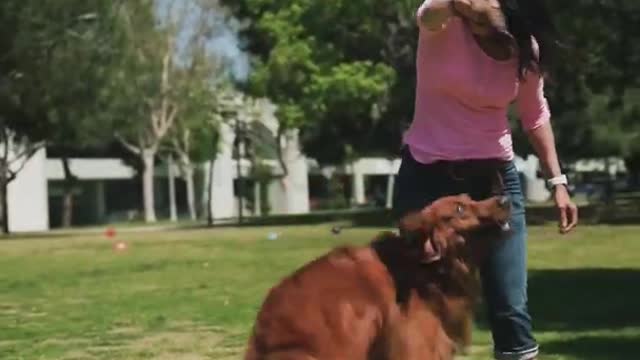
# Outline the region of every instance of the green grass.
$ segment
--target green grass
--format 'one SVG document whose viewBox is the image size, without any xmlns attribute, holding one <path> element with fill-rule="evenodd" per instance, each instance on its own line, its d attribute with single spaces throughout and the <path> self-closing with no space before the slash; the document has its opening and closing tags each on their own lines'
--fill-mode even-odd
<svg viewBox="0 0 640 360">
<path fill-rule="evenodd" d="M 379 229 L 362 228 L 346 229 L 339 237 L 329 234 L 330 225 L 174 231 L 148 233 L 122 232 L 117 237 L 130 245 L 127 251 L 119 253 L 112 250 L 111 241 L 97 235 L 57 235 L 46 238 L 28 237 L 12 240 L 0 240 L 0 359 L 239 359 L 256 311 L 266 291 L 281 277 L 338 243 L 366 243 Z M 531 228 L 529 261 L 530 271 L 530 305 L 536 333 L 544 353 L 541 359 L 567 359 L 608 360 L 637 358 L 637 346 L 640 342 L 640 250 L 639 227 L 583 227 L 569 237 L 561 238 L 552 227 Z M 480 318 L 470 359 L 489 359 L 491 344 L 484 322 Z M 281 234 L 277 241 L 268 241 L 266 235 L 273 230 Z"/>
</svg>

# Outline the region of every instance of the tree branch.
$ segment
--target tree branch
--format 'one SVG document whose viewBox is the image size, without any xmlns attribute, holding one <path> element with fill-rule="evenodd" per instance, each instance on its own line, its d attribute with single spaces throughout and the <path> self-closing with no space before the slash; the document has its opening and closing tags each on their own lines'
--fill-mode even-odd
<svg viewBox="0 0 640 360">
<path fill-rule="evenodd" d="M 15 157 L 9 164 L 11 164 L 20 159 L 22 159 L 22 161 L 16 170 L 12 170 L 10 166 L 6 167 L 8 173 L 7 184 L 16 179 L 18 173 L 22 171 L 28 162 L 35 153 L 44 146 L 44 142 L 41 142 L 30 145 L 26 145 L 27 147 L 20 155 Z"/>
<path fill-rule="evenodd" d="M 176 117 L 178 110 L 178 105 L 173 105 L 175 106 L 171 106 L 171 110 L 164 121 L 160 123 L 160 127 L 158 132 L 156 133 L 158 140 L 163 138 L 171 127 L 172 127 Z"/>
<path fill-rule="evenodd" d="M 44 142 L 43 143 L 32 146 L 31 146 L 15 156 L 12 160 L 7 163 L 10 165 L 22 160 L 26 163 L 38 150 L 44 146 Z"/>
<path fill-rule="evenodd" d="M 161 122 L 160 117 L 155 110 L 151 110 L 151 125 L 153 133 L 155 137 L 160 137 L 161 127 Z"/>
<path fill-rule="evenodd" d="M 116 141 L 117 139 L 127 150 L 136 155 L 141 155 L 141 149 L 130 143 L 126 140 L 119 134 L 115 134 Z"/>
<path fill-rule="evenodd" d="M 2 161 L 8 168 L 8 163 L 9 147 L 11 146 L 10 142 L 11 142 L 9 133 L 7 128 L 3 126 L 2 129 L 1 133 L 2 139 L 0 139 L 1 143 L 4 144 L 3 148 L 3 152 Z"/>
<path fill-rule="evenodd" d="M 10 161 L 8 161 L 8 165 L 18 161 L 22 158 L 25 158 L 25 162 L 29 160 L 37 151 L 45 146 L 45 142 L 44 141 L 31 144 L 32 143 L 28 143 L 28 140 L 24 140 L 23 144 L 20 147 L 24 149 L 20 152 L 15 154 L 14 158 Z"/>
<path fill-rule="evenodd" d="M 169 104 L 170 80 L 170 74 L 172 62 L 173 48 L 173 42 L 171 34 L 167 32 L 167 48 L 165 53 L 163 57 L 162 65 L 161 84 L 161 106 L 160 110 L 161 114 L 159 117 L 161 127 L 168 119 L 167 115 Z"/>
<path fill-rule="evenodd" d="M 188 153 L 190 149 L 190 137 L 191 133 L 190 129 L 185 129 L 183 133 L 182 141 L 183 148 L 185 153 Z"/>
</svg>

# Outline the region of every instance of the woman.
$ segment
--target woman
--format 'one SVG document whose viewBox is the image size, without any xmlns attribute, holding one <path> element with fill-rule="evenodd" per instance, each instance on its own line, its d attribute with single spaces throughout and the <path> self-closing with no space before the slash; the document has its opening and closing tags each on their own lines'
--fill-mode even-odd
<svg viewBox="0 0 640 360">
<path fill-rule="evenodd" d="M 527 310 L 526 231 L 524 200 L 515 166 L 511 135 L 507 118 L 508 106 L 513 103 L 528 137 L 544 168 L 559 214 L 559 231 L 564 234 L 572 230 L 578 222 L 577 210 L 568 193 L 566 176 L 561 173 L 550 122 L 550 112 L 544 94 L 543 74 L 553 59 L 550 52 L 554 44 L 552 22 L 541 0 L 426 0 L 418 10 L 419 44 L 417 55 L 417 82 L 414 120 L 405 135 L 402 162 L 397 183 L 394 206 L 398 216 L 420 209 L 438 197 L 451 194 L 467 193 L 476 198 L 489 197 L 495 190 L 508 194 L 512 200 L 511 229 L 503 233 L 504 239 L 496 243 L 487 262 L 480 269 L 484 294 L 494 341 L 495 359 L 535 360 L 539 348 L 532 334 L 531 318 Z"/>
</svg>

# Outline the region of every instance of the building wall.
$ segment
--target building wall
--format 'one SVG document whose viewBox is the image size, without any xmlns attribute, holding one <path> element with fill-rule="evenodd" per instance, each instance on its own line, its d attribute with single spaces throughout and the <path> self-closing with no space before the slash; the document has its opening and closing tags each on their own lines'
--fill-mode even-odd
<svg viewBox="0 0 640 360">
<path fill-rule="evenodd" d="M 46 169 L 46 149 L 41 149 L 26 163 L 24 167 L 18 174 L 15 180 L 10 183 L 8 187 L 8 204 L 9 230 L 12 232 L 34 232 L 45 231 L 49 229 L 48 203 L 47 176 Z"/>
</svg>

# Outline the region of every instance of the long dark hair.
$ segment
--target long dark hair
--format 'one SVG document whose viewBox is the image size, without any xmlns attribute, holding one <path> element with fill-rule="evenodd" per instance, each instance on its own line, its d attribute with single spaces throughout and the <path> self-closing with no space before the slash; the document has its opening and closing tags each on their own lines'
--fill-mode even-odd
<svg viewBox="0 0 640 360">
<path fill-rule="evenodd" d="M 507 22 L 508 30 L 515 39 L 518 49 L 519 64 L 518 69 L 518 74 L 522 79 L 528 71 L 533 71 L 541 74 L 546 75 L 550 69 L 552 61 L 560 43 L 558 37 L 558 33 L 550 12 L 544 0 L 499 0 L 503 12 Z M 532 38 L 534 38 L 538 45 L 538 55 L 534 50 Z"/>
</svg>

